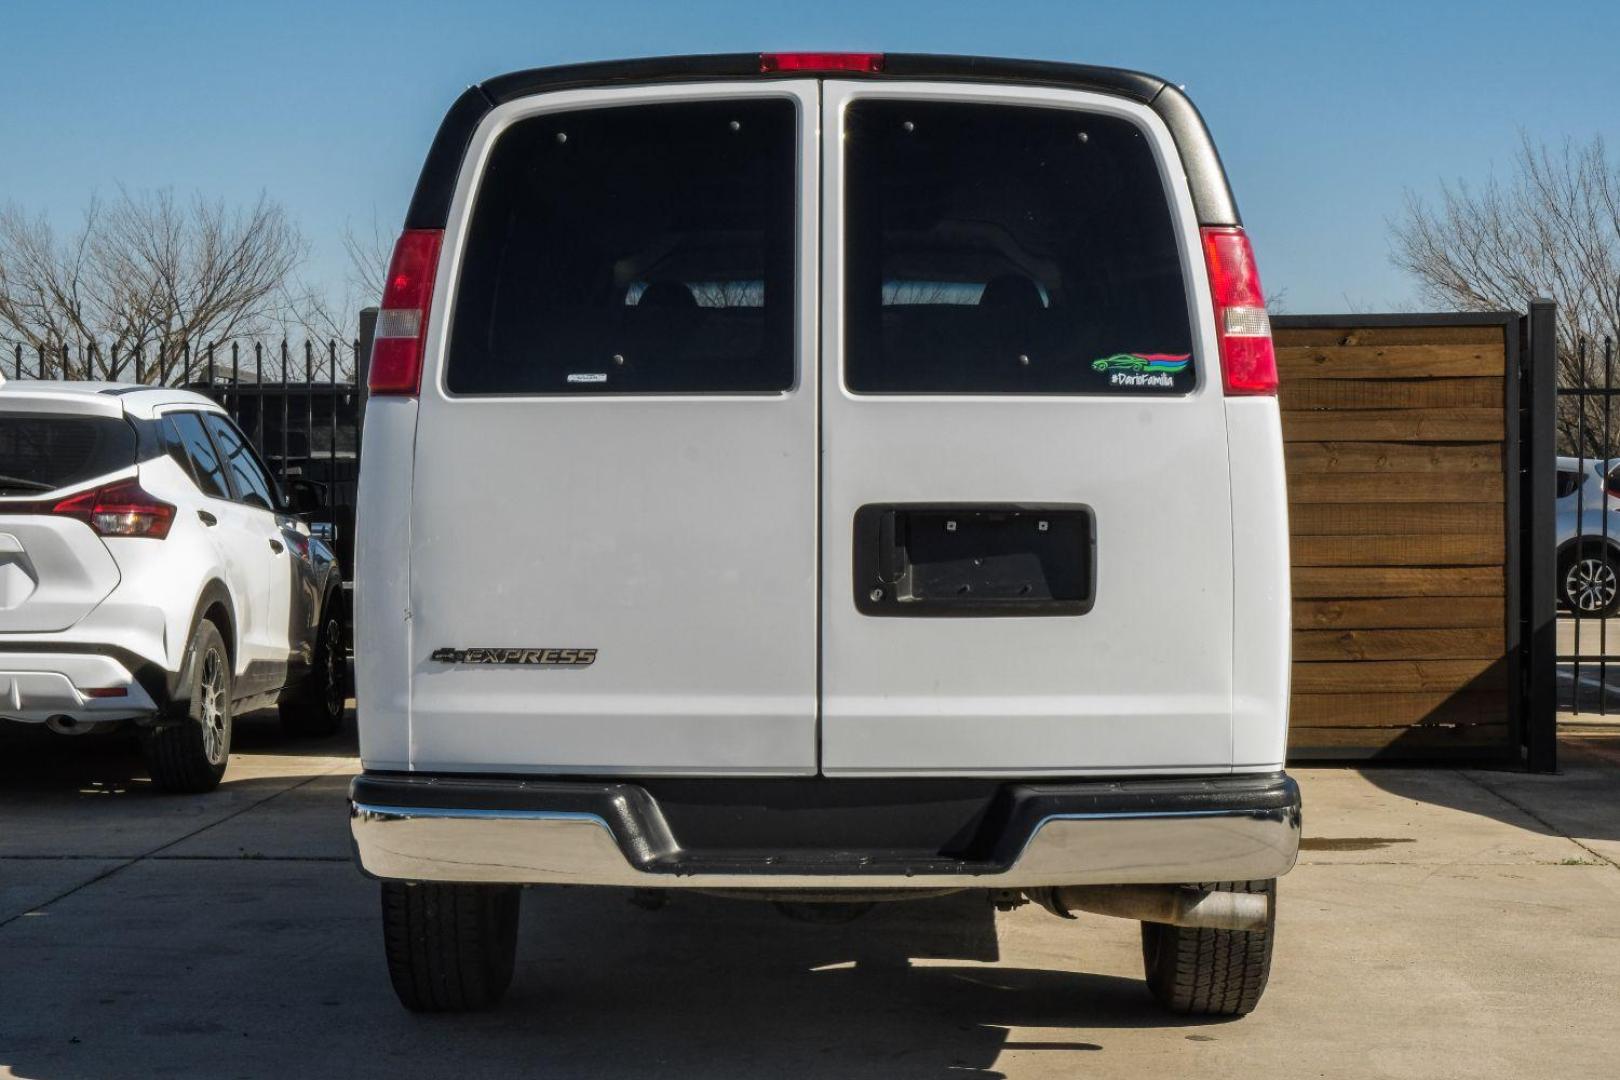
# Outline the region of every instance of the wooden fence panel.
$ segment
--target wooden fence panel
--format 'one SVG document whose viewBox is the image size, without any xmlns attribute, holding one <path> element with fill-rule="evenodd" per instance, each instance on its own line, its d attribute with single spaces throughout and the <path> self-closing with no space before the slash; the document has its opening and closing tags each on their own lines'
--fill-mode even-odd
<svg viewBox="0 0 1620 1080">
<path fill-rule="evenodd" d="M 1516 353 L 1517 316 L 1280 318 L 1275 323 L 1292 538 L 1294 641 L 1290 750 L 1292 757 L 1507 756 L 1517 745 L 1508 673 L 1509 440 L 1516 428 L 1507 412 Z"/>
</svg>

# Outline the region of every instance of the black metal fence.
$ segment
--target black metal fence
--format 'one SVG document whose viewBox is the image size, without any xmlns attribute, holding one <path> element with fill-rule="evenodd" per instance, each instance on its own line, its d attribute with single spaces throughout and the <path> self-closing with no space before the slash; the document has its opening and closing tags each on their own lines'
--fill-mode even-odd
<svg viewBox="0 0 1620 1080">
<path fill-rule="evenodd" d="M 1557 632 L 1557 701 L 1561 711 L 1605 715 L 1620 701 L 1620 543 L 1620 449 L 1616 445 L 1620 415 L 1614 404 L 1616 355 L 1613 339 L 1582 340 L 1562 358 L 1557 396 L 1558 450 L 1555 497 L 1557 598 L 1559 609 Z"/>
<path fill-rule="evenodd" d="M 8 363 L 0 363 L 7 377 L 19 380 L 100 380 L 173 386 L 201 393 L 219 403 L 237 422 L 283 485 L 292 477 L 313 481 L 323 493 L 323 511 L 311 515 L 311 525 L 329 534 L 346 569 L 353 566 L 353 527 L 363 398 L 353 374 L 361 369 L 361 341 L 305 341 L 301 348 L 283 340 L 135 349 L 94 345 L 51 348 L 12 344 Z"/>
</svg>

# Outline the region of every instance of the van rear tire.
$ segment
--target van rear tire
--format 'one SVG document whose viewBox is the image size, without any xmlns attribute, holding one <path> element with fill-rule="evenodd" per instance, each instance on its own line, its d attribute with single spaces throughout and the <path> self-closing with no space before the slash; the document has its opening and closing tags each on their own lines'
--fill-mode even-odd
<svg viewBox="0 0 1620 1080">
<path fill-rule="evenodd" d="M 1199 888 L 1265 894 L 1270 899 L 1266 928 L 1254 931 L 1200 929 L 1143 922 L 1141 928 L 1147 985 L 1154 998 L 1166 1009 L 1180 1014 L 1218 1016 L 1243 1016 L 1255 1009 L 1268 982 L 1273 946 L 1276 907 L 1275 879 L 1251 881 L 1204 883 Z"/>
<path fill-rule="evenodd" d="M 469 885 L 384 881 L 380 889 L 386 957 L 392 985 L 401 1003 L 412 1012 L 463 1012 L 492 1008 L 505 996 L 514 972 L 521 889 L 512 885 Z"/>
</svg>

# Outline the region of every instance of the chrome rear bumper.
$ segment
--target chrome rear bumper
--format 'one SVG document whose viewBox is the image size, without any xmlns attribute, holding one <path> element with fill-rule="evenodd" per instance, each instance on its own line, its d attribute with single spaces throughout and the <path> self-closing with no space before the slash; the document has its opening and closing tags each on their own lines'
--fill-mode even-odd
<svg viewBox="0 0 1620 1080">
<path fill-rule="evenodd" d="M 473 883 L 581 884 L 667 888 L 1023 888 L 1058 885 L 1180 883 L 1274 878 L 1288 872 L 1297 857 L 1301 818 L 1298 788 L 1287 776 L 1277 775 L 1197 780 L 1011 785 L 989 797 L 967 840 L 958 828 L 949 843 L 851 845 L 844 836 L 825 846 L 791 824 L 793 811 L 772 810 L 785 824 L 780 844 L 752 835 L 734 847 L 683 847 L 677 836 L 689 832 L 678 814 L 665 815 L 658 799 L 640 784 L 361 776 L 351 791 L 351 828 L 357 861 L 366 874 L 387 879 Z M 872 820 L 896 810 L 892 794 L 871 803 Z M 739 804 L 736 812 L 767 814 Z"/>
</svg>

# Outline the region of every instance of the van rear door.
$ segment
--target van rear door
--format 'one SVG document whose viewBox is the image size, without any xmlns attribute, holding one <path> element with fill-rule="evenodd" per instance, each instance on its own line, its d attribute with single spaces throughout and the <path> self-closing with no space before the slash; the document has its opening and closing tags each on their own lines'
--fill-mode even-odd
<svg viewBox="0 0 1620 1080">
<path fill-rule="evenodd" d="M 1028 775 L 1209 769 L 1232 762 L 1233 536 L 1222 390 L 1197 223 L 1170 132 L 1148 108 L 1116 97 L 1052 89 L 828 80 L 824 85 L 822 606 L 822 770 L 829 775 L 972 774 Z"/>
<path fill-rule="evenodd" d="M 817 249 L 817 84 L 811 79 L 760 84 L 689 85 L 561 92 L 517 100 L 488 113 L 474 136 L 453 204 L 433 301 L 415 450 L 410 522 L 411 758 L 416 767 L 534 772 L 804 774 L 816 771 L 817 392 L 815 279 L 798 269 Z"/>
</svg>

